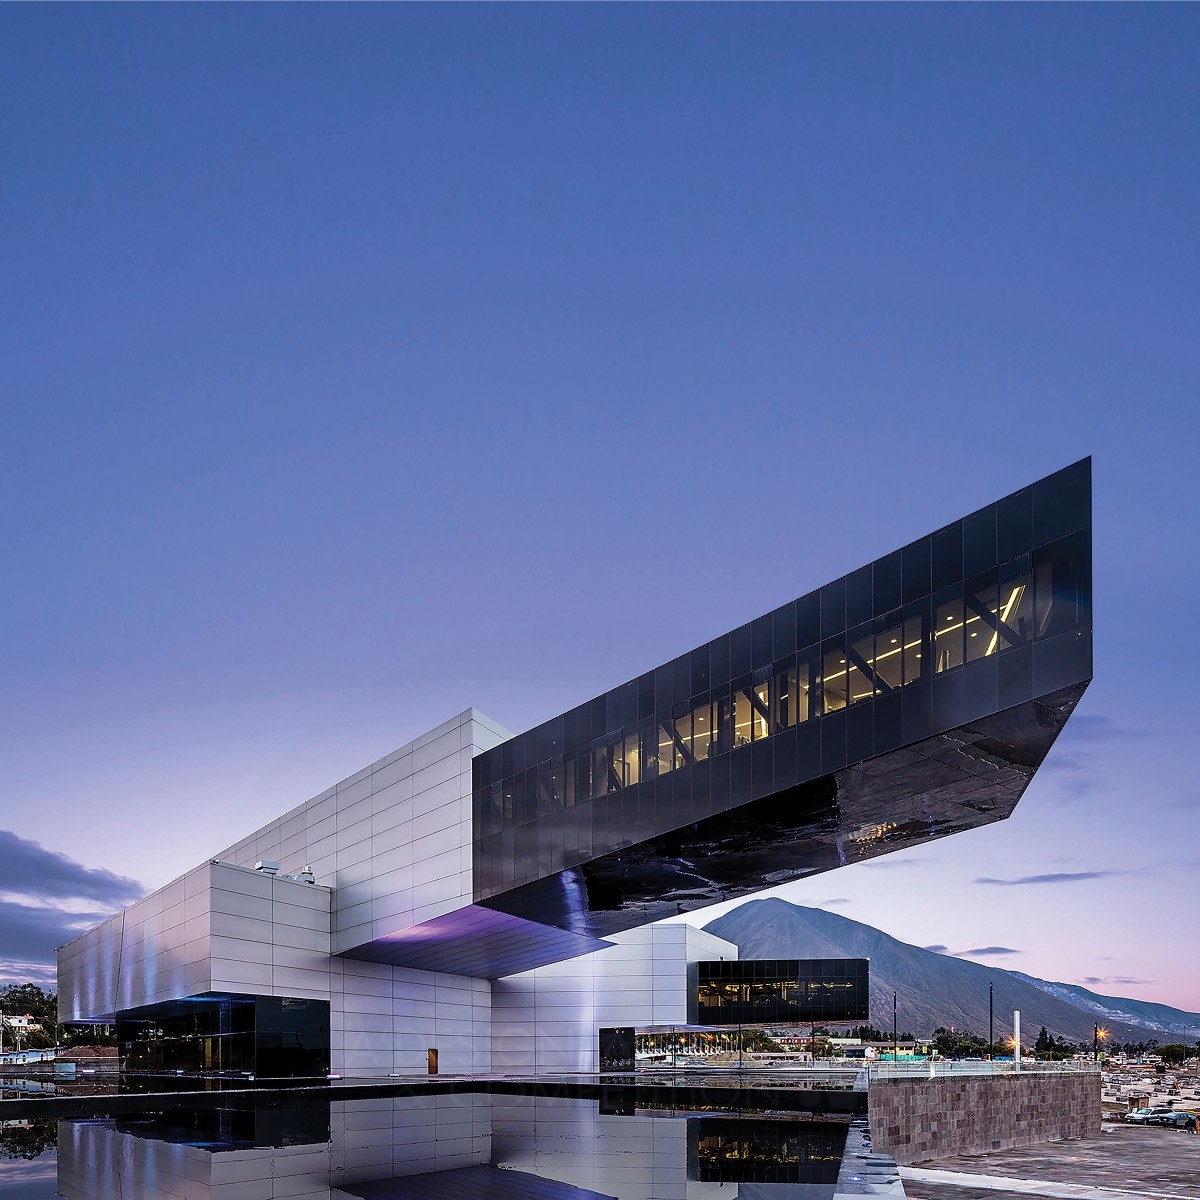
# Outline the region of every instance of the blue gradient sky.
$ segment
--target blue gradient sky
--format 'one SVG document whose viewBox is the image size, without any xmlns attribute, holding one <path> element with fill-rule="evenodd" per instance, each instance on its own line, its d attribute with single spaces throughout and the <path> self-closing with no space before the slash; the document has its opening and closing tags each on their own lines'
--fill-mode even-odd
<svg viewBox="0 0 1200 1200">
<path fill-rule="evenodd" d="M 1164 901 L 1193 901 L 1197 867 L 1196 526 L 1200 10 L 1193 6 L 455 7 L 3 7 L 0 12 L 0 484 L 4 798 L 0 842 L 0 977 L 26 975 L 70 925 L 168 878 L 470 703 L 518 731 L 1085 454 L 1095 455 L 1096 683 L 1011 822 L 783 890 L 921 943 L 1042 975 L 1200 1010 L 1200 973 L 1187 918 L 1161 919 Z"/>
</svg>

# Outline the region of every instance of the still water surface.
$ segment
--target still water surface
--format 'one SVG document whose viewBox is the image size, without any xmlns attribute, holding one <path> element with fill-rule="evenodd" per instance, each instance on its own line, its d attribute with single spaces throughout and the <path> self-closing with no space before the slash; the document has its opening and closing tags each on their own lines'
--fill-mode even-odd
<svg viewBox="0 0 1200 1200">
<path fill-rule="evenodd" d="M 391 1200 L 598 1200 L 833 1200 L 848 1138 L 858 1127 L 848 1118 L 816 1118 L 799 1113 L 656 1112 L 630 1107 L 606 1108 L 596 1101 L 526 1096 L 455 1095 L 307 1101 L 252 1107 L 247 1105 L 100 1119 L 7 1123 L 0 1131 L 0 1200 L 139 1200 L 171 1196 L 187 1200 L 271 1200 L 277 1198 Z"/>
</svg>

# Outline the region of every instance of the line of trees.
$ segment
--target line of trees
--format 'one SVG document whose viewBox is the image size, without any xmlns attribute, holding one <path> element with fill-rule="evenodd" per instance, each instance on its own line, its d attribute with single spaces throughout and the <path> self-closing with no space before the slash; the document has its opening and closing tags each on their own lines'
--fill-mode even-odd
<svg viewBox="0 0 1200 1200">
<path fill-rule="evenodd" d="M 1109 1054 L 1124 1054 L 1134 1058 L 1152 1054 L 1157 1055 L 1168 1065 L 1177 1065 L 1200 1055 L 1200 1041 L 1193 1045 L 1178 1043 L 1160 1045 L 1157 1039 L 1133 1043 L 1106 1042 L 1102 1048 Z M 988 1045 L 985 1039 L 969 1030 L 951 1030 L 943 1027 L 936 1030 L 932 1043 L 937 1052 L 946 1057 L 979 1057 L 988 1053 Z M 1076 1054 L 1093 1052 L 1092 1041 L 1074 1043 L 1058 1035 L 1053 1035 L 1043 1026 L 1033 1044 L 1032 1053 L 1041 1058 L 1053 1060 L 1064 1059 Z M 1006 1055 L 1012 1051 L 1009 1038 L 997 1038 L 994 1052 Z"/>
<path fill-rule="evenodd" d="M 989 1053 L 989 1046 L 986 1039 L 970 1030 L 958 1030 L 941 1027 L 935 1031 L 932 1043 L 935 1050 L 945 1057 L 983 1057 Z M 1044 1059 L 1056 1060 L 1066 1058 L 1081 1051 L 1081 1047 L 1059 1036 L 1053 1036 L 1043 1025 L 1034 1043 L 1032 1053 Z M 997 1038 L 992 1048 L 991 1053 L 1007 1056 L 1013 1052 L 1010 1039 L 1002 1036 Z"/>
</svg>

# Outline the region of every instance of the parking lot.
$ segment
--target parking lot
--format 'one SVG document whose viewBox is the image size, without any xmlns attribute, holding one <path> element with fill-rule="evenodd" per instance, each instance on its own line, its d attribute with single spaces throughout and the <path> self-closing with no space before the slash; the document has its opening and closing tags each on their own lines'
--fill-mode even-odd
<svg viewBox="0 0 1200 1200">
<path fill-rule="evenodd" d="M 1155 1127 L 1132 1127 L 1106 1122 L 1099 1136 L 973 1156 L 961 1156 L 900 1169 L 908 1200 L 983 1200 L 1005 1195 L 1057 1196 L 1069 1200 L 1129 1200 L 1133 1197 L 1149 1197 L 1155 1200 L 1200 1200 L 1200 1136 Z"/>
</svg>

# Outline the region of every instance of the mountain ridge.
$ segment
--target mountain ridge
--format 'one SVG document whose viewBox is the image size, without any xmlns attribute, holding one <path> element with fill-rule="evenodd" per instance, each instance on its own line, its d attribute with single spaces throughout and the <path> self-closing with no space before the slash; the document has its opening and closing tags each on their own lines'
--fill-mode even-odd
<svg viewBox="0 0 1200 1200">
<path fill-rule="evenodd" d="M 1159 1002 L 1139 1000 L 1131 997 L 1109 997 L 1075 984 L 1042 980 L 1022 972 L 1012 971 L 1010 973 L 1053 995 L 1059 995 L 1084 1011 L 1106 1019 L 1131 1019 L 1142 1027 L 1189 1040 L 1200 1040 L 1200 1014 L 1176 1008 Z"/>
<path fill-rule="evenodd" d="M 898 1027 L 924 1036 L 939 1027 L 963 1029 L 988 1036 L 988 984 L 994 995 L 994 1027 L 996 1039 L 1011 1037 L 1013 1009 L 1021 1011 L 1022 1041 L 1032 1041 L 1041 1027 L 1072 1042 L 1090 1042 L 1097 1019 L 1118 1042 L 1200 1040 L 1200 1015 L 1149 1002 L 1102 996 L 1073 985 L 1057 983 L 913 946 L 851 918 L 771 897 L 747 902 L 703 926 L 709 932 L 737 945 L 741 956 L 751 958 L 869 958 L 871 962 L 871 1023 L 884 1030 L 892 1027 L 892 992 L 896 992 Z"/>
</svg>

